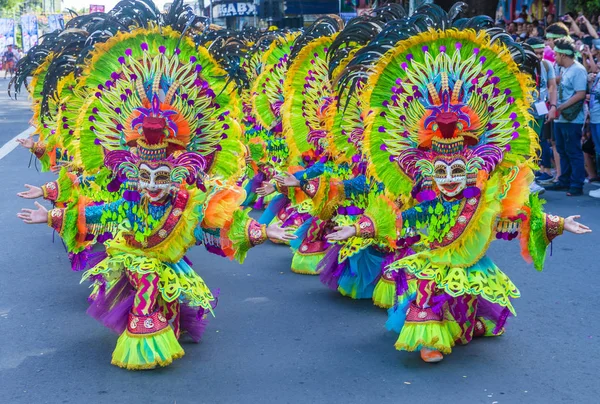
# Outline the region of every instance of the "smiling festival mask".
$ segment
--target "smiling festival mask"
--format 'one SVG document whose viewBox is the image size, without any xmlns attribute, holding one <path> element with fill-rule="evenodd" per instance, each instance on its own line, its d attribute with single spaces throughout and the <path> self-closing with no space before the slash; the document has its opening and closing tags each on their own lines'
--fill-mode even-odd
<svg viewBox="0 0 600 404">
<path fill-rule="evenodd" d="M 450 105 L 442 110 L 434 111 L 425 121 L 433 132 L 430 148 L 417 154 L 419 159 L 414 164 L 416 175 L 418 179 L 416 197 L 421 201 L 434 199 L 437 195 L 432 184 L 444 198 L 471 197 L 478 196 L 481 192 L 477 185 L 477 178 L 480 170 L 490 173 L 502 158 L 502 152 L 498 147 L 490 145 L 469 146 L 477 141 L 471 137 L 466 135 L 461 130 L 468 126 L 468 117 L 461 113 L 461 104 L 454 107 Z M 417 156 L 412 154 L 413 159 Z"/>
<path fill-rule="evenodd" d="M 206 161 L 203 156 L 196 153 L 188 152 L 180 145 L 174 137 L 168 138 L 169 133 L 167 117 L 152 115 L 140 116 L 136 123 L 141 135 L 136 141 L 135 146 L 128 151 L 113 151 L 108 153 L 105 159 L 106 165 L 114 171 L 117 175 L 130 183 L 137 184 L 137 188 L 142 197 L 151 202 L 158 202 L 164 200 L 171 192 L 175 192 L 185 181 L 189 184 L 194 184 L 201 187 L 203 173 L 206 168 Z"/>
</svg>

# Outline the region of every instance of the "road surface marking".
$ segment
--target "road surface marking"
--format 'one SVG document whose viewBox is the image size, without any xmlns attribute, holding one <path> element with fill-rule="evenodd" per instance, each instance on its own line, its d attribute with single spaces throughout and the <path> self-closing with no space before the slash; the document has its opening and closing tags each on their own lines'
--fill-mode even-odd
<svg viewBox="0 0 600 404">
<path fill-rule="evenodd" d="M 2 159 L 12 151 L 20 144 L 16 142 L 19 139 L 23 139 L 28 137 L 35 131 L 35 127 L 31 127 L 26 130 L 22 132 L 9 141 L 0 148 L 0 160 Z"/>
</svg>

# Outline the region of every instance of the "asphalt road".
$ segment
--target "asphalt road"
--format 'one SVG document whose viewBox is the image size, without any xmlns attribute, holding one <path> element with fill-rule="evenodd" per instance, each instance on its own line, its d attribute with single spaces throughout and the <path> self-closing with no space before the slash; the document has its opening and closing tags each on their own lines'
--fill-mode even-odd
<svg viewBox="0 0 600 404">
<path fill-rule="evenodd" d="M 416 354 L 394 351 L 395 334 L 385 330 L 386 313 L 365 301 L 353 301 L 342 297 L 322 286 L 317 278 L 292 274 L 289 270 L 291 255 L 286 247 L 269 244 L 253 250 L 243 267 L 195 247 L 188 256 L 211 288 L 221 288 L 220 303 L 201 344 L 185 343 L 186 356 L 166 369 L 130 373 L 109 364 L 117 336 L 86 316 L 88 288 L 70 268 L 63 246 L 48 227 L 24 225 L 14 216 L 21 207 L 33 205 L 14 196 L 26 183 L 40 184 L 54 177 L 28 167 L 29 153 L 19 148 L 0 160 L 0 403 L 404 403 L 600 403 L 597 369 L 599 359 L 600 325 L 598 317 L 600 202 L 589 197 L 567 198 L 562 194 L 547 194 L 547 210 L 560 215 L 577 214 L 597 232 L 587 236 L 566 235 L 556 240 L 544 272 L 539 273 L 520 259 L 517 242 L 493 242 L 489 256 L 515 281 L 524 296 L 514 303 L 519 315 L 509 321 L 506 334 L 500 338 L 477 340 L 465 347 L 459 347 L 440 364 L 423 364 Z M 31 115 L 25 101 L 11 102 L 5 94 L 6 82 L 0 78 L 0 147 L 26 128 Z"/>
</svg>

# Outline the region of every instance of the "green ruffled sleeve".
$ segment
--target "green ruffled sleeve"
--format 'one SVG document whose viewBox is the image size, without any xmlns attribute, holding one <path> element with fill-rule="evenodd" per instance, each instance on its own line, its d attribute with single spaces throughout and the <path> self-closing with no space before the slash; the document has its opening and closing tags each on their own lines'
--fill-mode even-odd
<svg viewBox="0 0 600 404">
<path fill-rule="evenodd" d="M 554 238 L 562 234 L 564 229 L 564 219 L 560 217 L 544 213 L 543 206 L 546 202 L 538 198 L 537 194 L 531 194 L 528 201 L 524 207 L 527 213 L 527 218 L 522 224 L 520 238 L 521 249 L 522 255 L 527 262 L 533 263 L 536 270 L 542 271 L 544 266 L 546 256 L 547 248 Z"/>
<path fill-rule="evenodd" d="M 267 239 L 266 230 L 266 225 L 261 225 L 249 216 L 250 209 L 243 210 L 239 209 L 234 212 L 231 222 L 221 231 L 222 248 L 225 253 L 230 259 L 234 259 L 241 263 L 243 263 L 250 248 L 263 243 Z"/>
<path fill-rule="evenodd" d="M 373 238 L 380 242 L 391 244 L 397 237 L 398 213 L 397 209 L 393 202 L 381 194 L 374 193 L 370 196 L 368 205 L 363 216 L 371 221 L 374 227 Z M 361 235 L 368 226 L 361 218 L 357 223 L 357 234 Z"/>
<path fill-rule="evenodd" d="M 56 202 L 62 203 L 66 203 L 71 202 L 77 198 L 78 192 L 77 193 L 76 179 L 74 175 L 69 173 L 66 169 L 62 168 L 60 172 L 57 180 L 59 192 L 57 197 Z"/>
</svg>

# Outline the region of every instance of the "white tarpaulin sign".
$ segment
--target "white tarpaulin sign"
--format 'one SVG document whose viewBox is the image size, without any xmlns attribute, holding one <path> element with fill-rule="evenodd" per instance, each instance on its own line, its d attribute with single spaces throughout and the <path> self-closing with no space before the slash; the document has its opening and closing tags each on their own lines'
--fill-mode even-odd
<svg viewBox="0 0 600 404">
<path fill-rule="evenodd" d="M 252 2 L 237 2 L 235 3 L 221 4 L 213 6 L 213 14 L 214 18 L 218 18 L 240 16 L 251 16 L 255 15 L 256 11 L 256 5 Z"/>
</svg>

